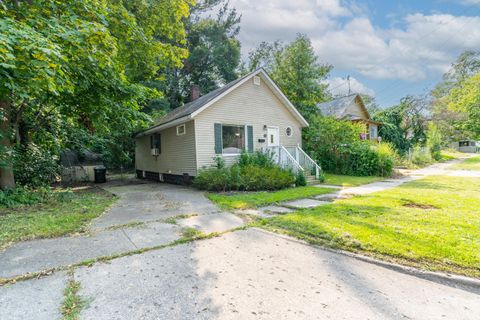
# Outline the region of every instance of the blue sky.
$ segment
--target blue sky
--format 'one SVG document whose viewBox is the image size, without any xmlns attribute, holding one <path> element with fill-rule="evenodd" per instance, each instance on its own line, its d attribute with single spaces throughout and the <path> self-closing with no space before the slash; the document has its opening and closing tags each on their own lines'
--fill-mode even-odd
<svg viewBox="0 0 480 320">
<path fill-rule="evenodd" d="M 351 85 L 353 90 L 375 96 L 380 105 L 384 107 L 398 103 L 399 99 L 408 94 L 425 94 L 440 80 L 442 75 L 459 54 L 465 50 L 480 49 L 480 0 L 413 0 L 399 1 L 371 0 L 230 0 L 230 6 L 235 7 L 242 16 L 240 39 L 244 56 L 262 41 L 282 40 L 287 42 L 293 39 L 298 32 L 308 34 L 321 61 L 335 66 L 328 83 L 335 94 L 344 94 L 349 90 L 345 77 L 351 75 Z"/>
</svg>

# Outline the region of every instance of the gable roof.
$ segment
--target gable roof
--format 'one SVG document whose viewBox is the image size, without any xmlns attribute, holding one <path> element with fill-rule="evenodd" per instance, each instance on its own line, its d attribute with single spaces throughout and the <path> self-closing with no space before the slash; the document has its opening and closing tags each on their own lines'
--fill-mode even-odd
<svg viewBox="0 0 480 320">
<path fill-rule="evenodd" d="M 299 122 L 306 127 L 308 123 L 288 99 L 268 75 L 263 68 L 260 68 L 211 92 L 193 101 L 173 110 L 161 119 L 153 126 L 137 134 L 139 136 L 152 133 L 185 122 L 194 118 L 198 114 L 229 93 L 250 79 L 257 75 L 262 75 L 265 79 L 267 84 L 274 93 L 284 104 Z"/>
<path fill-rule="evenodd" d="M 367 119 L 370 119 L 370 115 L 364 104 L 363 100 L 359 94 L 355 93 L 349 95 L 332 100 L 331 101 L 317 104 L 317 108 L 323 116 L 332 116 L 338 119 L 355 120 L 359 120 L 362 118 L 347 113 L 348 107 L 354 103 L 357 103 L 363 110 L 367 116 Z"/>
</svg>

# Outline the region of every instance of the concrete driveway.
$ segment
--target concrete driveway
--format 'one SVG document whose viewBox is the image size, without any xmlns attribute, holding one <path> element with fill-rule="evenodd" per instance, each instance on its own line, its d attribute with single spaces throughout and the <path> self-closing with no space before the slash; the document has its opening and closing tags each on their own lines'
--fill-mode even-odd
<svg viewBox="0 0 480 320">
<path fill-rule="evenodd" d="M 196 215 L 209 214 L 219 212 L 219 209 L 211 202 L 205 198 L 204 193 L 195 189 L 187 187 L 160 183 L 149 183 L 145 184 L 105 187 L 106 190 L 120 197 L 119 200 L 113 208 L 92 223 L 94 228 L 104 228 L 116 225 L 122 225 L 137 221 L 146 222 L 181 215 Z"/>
</svg>

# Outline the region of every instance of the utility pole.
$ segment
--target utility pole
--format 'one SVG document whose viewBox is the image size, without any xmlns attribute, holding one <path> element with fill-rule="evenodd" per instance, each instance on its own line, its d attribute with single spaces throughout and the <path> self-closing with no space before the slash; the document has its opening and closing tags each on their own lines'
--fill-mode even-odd
<svg viewBox="0 0 480 320">
<path fill-rule="evenodd" d="M 351 93 L 351 88 L 350 75 L 347 76 L 348 86 L 348 95 L 352 94 Z"/>
</svg>

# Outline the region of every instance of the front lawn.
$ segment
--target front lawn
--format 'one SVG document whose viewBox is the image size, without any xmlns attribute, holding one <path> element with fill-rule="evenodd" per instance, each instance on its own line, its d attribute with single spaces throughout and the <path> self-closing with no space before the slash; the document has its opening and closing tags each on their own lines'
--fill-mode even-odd
<svg viewBox="0 0 480 320">
<path fill-rule="evenodd" d="M 462 162 L 451 166 L 449 169 L 458 170 L 459 170 L 480 171 L 480 156 L 474 156 L 476 157 L 469 158 L 463 161 Z"/>
<path fill-rule="evenodd" d="M 332 188 L 326 188 L 310 186 L 304 187 L 292 188 L 271 192 L 246 192 L 224 193 L 208 193 L 207 197 L 214 202 L 226 209 L 243 209 L 256 208 L 258 207 L 296 199 L 312 197 L 318 195 L 325 194 L 333 192 Z"/>
<path fill-rule="evenodd" d="M 480 277 L 480 179 L 437 176 L 411 182 L 389 190 L 359 197 L 336 201 L 335 203 L 276 217 L 262 222 L 265 228 L 293 235 L 313 243 L 319 244 L 374 256 L 380 258 L 430 270 L 453 272 L 471 276 Z"/>
<path fill-rule="evenodd" d="M 88 222 L 102 214 L 116 199 L 112 195 L 100 189 L 92 188 L 93 189 L 82 190 L 74 192 L 64 190 L 47 202 L 41 204 L 11 208 L 0 207 L 0 248 L 6 246 L 8 243 L 37 238 L 46 238 L 62 236 L 71 233 L 83 231 Z"/>
<path fill-rule="evenodd" d="M 357 186 L 374 182 L 379 181 L 386 179 L 385 177 L 369 176 L 350 176 L 333 174 L 325 173 L 325 179 L 324 183 L 330 185 L 335 185 L 339 186 L 348 187 Z"/>
</svg>

